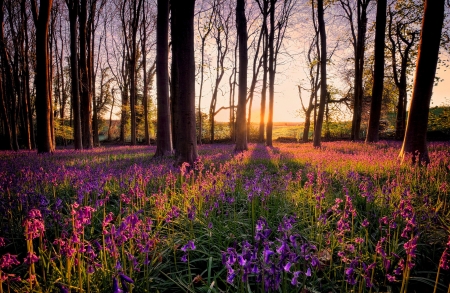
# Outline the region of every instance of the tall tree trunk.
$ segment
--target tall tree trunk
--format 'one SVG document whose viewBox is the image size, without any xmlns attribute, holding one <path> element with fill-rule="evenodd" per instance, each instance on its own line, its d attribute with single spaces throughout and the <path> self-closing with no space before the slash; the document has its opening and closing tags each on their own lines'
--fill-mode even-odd
<svg viewBox="0 0 450 293">
<path fill-rule="evenodd" d="M 10 142 L 13 150 L 18 150 L 17 130 L 16 111 L 17 104 L 16 102 L 14 81 L 12 75 L 12 70 L 9 55 L 6 48 L 6 42 L 4 34 L 4 1 L 0 0 L 0 52 L 2 67 L 1 73 L 3 76 L 4 86 L 3 90 L 4 90 L 3 98 L 5 99 L 5 104 L 9 122 L 10 134 Z"/>
<path fill-rule="evenodd" d="M 270 21 L 270 30 L 268 43 L 269 49 L 269 66 L 268 70 L 269 76 L 269 109 L 267 125 L 266 130 L 266 146 L 272 146 L 273 144 L 272 133 L 273 135 L 273 116 L 274 94 L 275 70 L 275 61 L 274 57 L 275 53 L 274 43 L 275 33 L 276 28 L 275 25 L 275 8 L 276 0 L 271 0 L 270 12 L 269 16 L 270 18 L 269 23 Z"/>
<path fill-rule="evenodd" d="M 424 16 L 422 21 L 421 40 L 420 38 L 413 91 L 404 141 L 400 153 L 403 163 L 408 156 L 408 154 L 412 156 L 412 163 L 428 163 L 429 159 L 426 141 L 426 136 L 430 103 L 436 71 L 440 44 L 441 34 L 444 17 L 445 0 L 425 0 L 424 11 Z"/>
<path fill-rule="evenodd" d="M 383 89 L 384 74 L 385 56 L 384 52 L 385 48 L 385 40 L 386 18 L 387 0 L 378 0 L 377 5 L 375 41 L 375 50 L 374 71 L 372 93 L 372 97 L 369 121 L 368 130 L 366 140 L 366 142 L 378 142 L 379 138 L 379 127 L 380 123 Z"/>
<path fill-rule="evenodd" d="M 48 48 L 49 26 L 50 16 L 53 0 L 40 0 L 39 13 L 37 13 L 37 5 L 35 0 L 32 0 L 33 11 L 36 27 L 36 101 L 36 111 L 37 129 L 38 137 L 37 142 L 38 148 L 38 153 L 46 153 L 55 151 L 52 139 L 51 120 L 51 106 L 49 82 L 49 63 Z"/>
<path fill-rule="evenodd" d="M 247 142 L 246 117 L 246 107 L 247 85 L 247 68 L 248 64 L 247 39 L 247 23 L 245 13 L 245 0 L 237 0 L 236 9 L 236 19 L 237 31 L 239 46 L 239 78 L 238 101 L 236 120 L 236 140 L 235 151 L 240 152 L 248 149 Z"/>
<path fill-rule="evenodd" d="M 256 86 L 258 80 L 259 72 L 262 66 L 262 59 L 259 55 L 259 51 L 260 51 L 264 36 L 264 32 L 263 29 L 261 29 L 256 49 L 255 55 L 253 59 L 253 64 L 252 68 L 253 68 L 252 80 L 250 86 L 248 98 L 249 107 L 248 108 L 247 131 L 247 137 L 250 138 L 251 126 L 251 118 L 253 99 L 254 93 Z M 259 134 L 258 137 L 259 139 Z"/>
<path fill-rule="evenodd" d="M 365 42 L 367 27 L 367 7 L 370 1 L 371 0 L 357 0 L 357 35 L 355 51 L 355 67 L 354 90 L 354 111 L 353 115 L 352 124 L 351 140 L 360 140 L 360 133 L 362 114 L 362 106 L 364 93 L 363 84 L 364 55 L 365 49 Z"/>
<path fill-rule="evenodd" d="M 169 18 L 169 1 L 165 0 L 158 0 L 157 7 L 157 42 L 156 71 L 157 93 L 157 141 L 156 139 L 157 147 L 155 156 L 163 156 L 172 154 L 173 150 L 172 146 L 171 123 L 170 109 L 169 92 L 168 52 L 169 54 L 168 40 Z"/>
<path fill-rule="evenodd" d="M 92 101 L 89 72 L 88 68 L 89 64 L 87 58 L 87 49 L 89 37 L 87 31 L 87 4 L 86 0 L 81 0 L 79 12 L 79 34 L 80 44 L 79 48 L 80 50 L 79 63 L 81 87 L 81 94 L 80 98 L 81 106 L 82 138 L 83 146 L 86 149 L 91 149 L 93 145 L 91 117 L 92 115 Z"/>
<path fill-rule="evenodd" d="M 6 102 L 4 97 L 3 84 L 2 76 L 0 73 L 0 113 L 1 121 L 3 125 L 4 129 L 4 133 L 6 141 L 5 142 L 0 144 L 0 149 L 3 149 L 12 150 L 13 148 L 11 143 L 12 139 L 11 132 L 11 128 L 9 120 L 6 106 Z"/>
<path fill-rule="evenodd" d="M 77 29 L 78 7 L 78 0 L 69 0 L 67 3 L 69 11 L 70 33 L 70 54 L 71 76 L 71 103 L 73 114 L 73 118 L 74 142 L 74 146 L 75 150 L 83 150 L 82 138 L 81 121 L 80 100 L 79 85 L 80 83 L 79 78 L 78 55 L 78 33 Z"/>
<path fill-rule="evenodd" d="M 22 14 L 24 14 L 24 31 L 25 35 L 24 38 L 25 42 L 24 55 L 24 73 L 23 71 L 24 77 L 24 86 L 25 98 L 27 102 L 26 107 L 27 105 L 27 110 L 30 132 L 30 136 L 31 148 L 35 150 L 36 146 L 34 128 L 33 115 L 31 99 L 30 84 L 29 56 L 29 50 L 28 27 L 28 17 L 26 13 L 26 0 L 22 0 L 21 5 Z"/>
<path fill-rule="evenodd" d="M 130 101 L 131 123 L 131 144 L 136 145 L 137 140 L 136 136 L 137 134 L 136 113 L 137 91 L 137 73 L 136 69 L 137 65 L 137 32 L 139 21 L 142 0 L 133 0 L 131 5 L 133 6 L 131 12 L 132 13 L 130 21 L 131 31 L 131 39 L 130 54 L 128 62 L 129 62 L 130 86 Z"/>
<path fill-rule="evenodd" d="M 143 104 L 144 124 L 145 144 L 150 145 L 149 123 L 148 118 L 148 88 L 147 65 L 147 47 L 146 49 L 147 43 L 147 24 L 146 15 L 147 13 L 145 5 L 145 1 L 143 2 L 142 17 L 142 21 L 143 23 L 141 33 L 141 49 L 142 53 L 143 87 Z"/>
<path fill-rule="evenodd" d="M 314 130 L 314 137 L 313 146 L 317 148 L 317 147 L 321 147 L 321 136 L 323 120 L 324 116 L 325 104 L 327 97 L 327 79 L 326 66 L 327 58 L 326 35 L 324 17 L 323 0 L 318 0 L 318 21 L 320 40 L 320 44 L 321 52 L 320 57 L 321 71 L 320 96 L 319 107 L 316 124 Z"/>
<path fill-rule="evenodd" d="M 173 0 L 171 3 L 172 13 L 171 22 L 172 44 L 172 76 L 171 80 L 172 90 L 172 99 L 174 103 L 174 120 L 175 138 L 174 145 L 178 164 L 186 162 L 192 166 L 198 155 L 197 151 L 197 147 L 195 117 L 195 71 L 194 48 L 194 12 L 195 0 Z"/>
<path fill-rule="evenodd" d="M 262 29 L 264 34 L 263 41 L 263 77 L 261 93 L 260 117 L 259 131 L 259 135 L 258 140 L 261 143 L 265 142 L 264 141 L 265 120 L 266 100 L 267 88 L 268 66 L 268 55 L 269 45 L 268 47 L 269 37 L 267 24 L 268 6 L 268 0 L 263 0 L 263 20 Z"/>
</svg>

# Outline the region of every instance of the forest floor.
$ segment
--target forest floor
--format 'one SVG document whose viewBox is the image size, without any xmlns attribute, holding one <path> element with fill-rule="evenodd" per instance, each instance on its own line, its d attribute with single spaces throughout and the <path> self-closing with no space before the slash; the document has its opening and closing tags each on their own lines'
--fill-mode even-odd
<svg viewBox="0 0 450 293">
<path fill-rule="evenodd" d="M 108 146 L 85 151 L 57 150 L 54 154 L 42 155 L 27 151 L 0 153 L 0 292 L 54 292 L 57 287 L 62 292 L 133 292 L 403 292 L 447 292 L 450 281 L 449 267 L 450 263 L 450 143 L 429 143 L 431 163 L 427 166 L 402 165 L 397 158 L 401 143 L 384 141 L 375 144 L 342 141 L 324 143 L 321 149 L 312 148 L 312 144 L 278 143 L 271 147 L 250 143 L 248 152 L 234 154 L 232 144 L 203 145 L 199 147 L 199 160 L 192 166 L 175 167 L 173 158 L 154 159 L 155 146 Z"/>
</svg>

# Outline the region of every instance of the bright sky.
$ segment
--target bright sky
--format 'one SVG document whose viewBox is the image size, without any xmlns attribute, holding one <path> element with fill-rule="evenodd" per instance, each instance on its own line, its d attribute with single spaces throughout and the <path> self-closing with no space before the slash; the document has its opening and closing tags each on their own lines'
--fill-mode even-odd
<svg viewBox="0 0 450 293">
<path fill-rule="evenodd" d="M 297 86 L 304 75 L 299 63 L 300 62 L 292 62 L 286 71 L 293 74 L 287 75 L 282 73 L 278 73 L 275 88 L 274 122 L 302 122 L 305 120 L 297 114 L 301 111 L 301 104 L 299 98 Z M 433 90 L 433 94 L 431 103 L 431 107 L 438 106 L 445 104 L 450 105 L 450 69 L 444 68 L 439 68 L 436 75 L 443 79 Z M 253 102 L 252 121 L 259 122 L 260 110 L 260 100 L 259 95 Z M 216 121 L 229 121 L 229 110 L 226 110 L 219 113 L 216 117 Z M 228 105 L 228 93 L 226 93 L 224 97 L 219 97 L 218 105 L 217 107 Z M 209 106 L 208 98 L 206 98 L 204 109 Z M 306 101 L 306 97 L 309 93 L 303 92 L 304 102 Z M 410 100 L 411 96 L 411 92 L 408 92 L 408 99 Z M 412 84 L 412 77 L 407 81 Z M 266 111 L 266 121 L 267 119 L 267 109 Z"/>
</svg>

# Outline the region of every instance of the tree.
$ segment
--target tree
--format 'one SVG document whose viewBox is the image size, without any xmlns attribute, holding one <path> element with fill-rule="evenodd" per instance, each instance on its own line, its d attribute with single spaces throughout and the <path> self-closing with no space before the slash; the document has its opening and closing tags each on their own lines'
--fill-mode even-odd
<svg viewBox="0 0 450 293">
<path fill-rule="evenodd" d="M 327 79 L 326 66 L 327 58 L 326 35 L 325 24 L 324 19 L 324 15 L 323 0 L 318 0 L 317 8 L 318 14 L 318 24 L 320 40 L 320 50 L 321 48 L 320 57 L 320 62 L 321 66 L 320 71 L 321 76 L 320 87 L 320 97 L 318 114 L 316 124 L 314 130 L 314 136 L 313 147 L 321 147 L 321 135 L 324 113 L 327 96 Z"/>
<path fill-rule="evenodd" d="M 217 112 L 216 110 L 216 106 L 219 88 L 221 82 L 225 72 L 225 68 L 224 63 L 228 52 L 229 44 L 229 31 L 230 21 L 232 13 L 232 9 L 229 9 L 227 15 L 221 15 L 225 9 L 221 8 L 221 5 L 218 5 L 215 9 L 215 13 L 213 21 L 213 37 L 215 41 L 217 53 L 216 58 L 216 72 L 215 81 L 213 86 L 212 95 L 209 112 L 210 126 L 210 142 L 213 143 L 214 142 L 215 120 L 214 122 L 215 117 L 220 110 L 225 109 L 225 107 L 221 107 Z"/>
<path fill-rule="evenodd" d="M 394 6 L 397 10 L 393 11 L 392 4 L 389 8 L 389 17 L 388 34 L 390 42 L 389 50 L 391 54 L 391 62 L 394 82 L 398 90 L 398 94 L 396 124 L 396 130 L 395 135 L 396 139 L 403 140 L 406 126 L 407 106 L 407 93 L 408 87 L 407 78 L 410 69 L 413 65 L 413 58 L 416 53 L 415 48 L 418 40 L 419 30 L 418 24 L 422 17 L 421 12 L 421 0 L 419 5 L 413 0 L 408 1 Z"/>
<path fill-rule="evenodd" d="M 83 148 L 82 141 L 81 118 L 80 105 L 80 95 L 79 91 L 80 87 L 78 61 L 78 32 L 77 28 L 78 8 L 78 0 L 66 0 L 69 12 L 70 38 L 70 46 L 71 90 L 71 105 L 73 110 L 74 136 L 74 147 L 76 150 L 80 150 Z"/>
<path fill-rule="evenodd" d="M 4 34 L 4 0 L 0 0 L 0 54 L 2 66 L 2 72 L 4 84 L 3 86 L 4 94 L 3 92 L 4 99 L 8 102 L 4 103 L 9 106 L 6 107 L 9 113 L 7 129 L 7 138 L 9 135 L 9 143 L 12 147 L 12 149 L 17 151 L 19 148 L 18 144 L 17 129 L 17 116 L 16 114 L 18 105 L 17 104 L 15 90 L 16 92 L 16 86 L 13 79 L 13 70 L 11 64 L 11 60 L 6 48 L 6 42 Z"/>
<path fill-rule="evenodd" d="M 383 91 L 384 71 L 385 59 L 384 55 L 385 45 L 386 10 L 387 6 L 387 0 L 378 0 L 377 3 L 376 28 L 375 45 L 375 58 L 372 93 L 372 97 L 370 115 L 368 128 L 366 142 L 377 142 L 379 139 L 379 128 L 381 113 L 382 99 Z"/>
<path fill-rule="evenodd" d="M 36 28 L 36 97 L 35 102 L 36 106 L 37 138 L 37 147 L 38 153 L 44 153 L 53 152 L 55 148 L 53 142 L 52 135 L 51 114 L 51 103 L 49 81 L 49 64 L 48 43 L 49 29 L 50 13 L 53 1 L 54 0 L 40 0 L 39 11 L 38 10 L 36 0 L 31 0 L 33 17 Z"/>
<path fill-rule="evenodd" d="M 266 101 L 267 87 L 268 63 L 268 49 L 269 51 L 268 42 L 268 38 L 269 38 L 267 22 L 268 10 L 268 0 L 263 0 L 263 6 L 259 5 L 263 18 L 263 22 L 261 28 L 263 36 L 263 47 L 262 51 L 263 51 L 262 55 L 263 61 L 262 60 L 263 74 L 263 81 L 261 93 L 261 102 L 259 131 L 258 140 L 260 142 L 264 142 L 265 118 Z M 258 0 L 258 4 L 260 3 Z"/>
<path fill-rule="evenodd" d="M 171 79 L 174 122 L 175 137 L 174 144 L 178 164 L 186 162 L 192 166 L 198 155 L 197 148 L 195 121 L 195 71 L 194 48 L 194 12 L 195 0 L 173 0 L 171 3 L 171 9 L 172 13 L 171 22 L 172 50 L 172 60 Z"/>
<path fill-rule="evenodd" d="M 203 90 L 204 78 L 204 70 L 205 64 L 204 59 L 205 53 L 206 41 L 213 28 L 213 19 L 216 15 L 216 0 L 213 0 L 211 6 L 211 11 L 208 16 L 206 24 L 202 25 L 200 23 L 202 12 L 198 13 L 198 21 L 197 26 L 198 32 L 200 36 L 201 42 L 201 52 L 200 75 L 199 99 L 198 104 L 198 122 L 199 128 L 197 137 L 198 141 L 198 144 L 202 145 L 202 122 L 201 103 Z"/>
<path fill-rule="evenodd" d="M 349 0 L 339 0 L 342 8 L 343 8 L 350 25 L 352 38 L 351 41 L 354 51 L 354 58 L 355 62 L 354 67 L 354 105 L 352 123 L 351 140 L 359 140 L 362 112 L 362 108 L 364 92 L 363 85 L 364 56 L 365 50 L 365 41 L 367 29 L 367 9 L 371 0 L 356 0 L 356 32 L 354 25 L 354 7 L 351 5 Z"/>
<path fill-rule="evenodd" d="M 311 114 L 314 109 L 314 127 L 316 123 L 317 94 L 319 89 L 320 78 L 320 71 L 321 65 L 320 58 L 319 35 L 319 31 L 316 23 L 315 16 L 316 14 L 314 1 L 311 1 L 311 12 L 314 29 L 315 34 L 310 44 L 307 55 L 307 63 L 309 70 L 307 75 L 310 85 L 310 96 L 309 100 L 308 107 L 305 107 L 301 96 L 301 86 L 298 86 L 299 93 L 300 99 L 302 106 L 303 111 L 305 114 L 305 120 L 304 129 L 302 137 L 302 142 L 308 142 L 310 126 L 311 124 Z"/>
<path fill-rule="evenodd" d="M 425 0 L 421 34 L 418 52 L 413 91 L 405 135 L 400 153 L 403 163 L 409 154 L 412 158 L 412 163 L 428 163 L 429 159 L 426 141 L 426 136 L 430 103 L 436 71 L 444 16 L 445 0 Z"/>
<path fill-rule="evenodd" d="M 296 3 L 294 0 L 284 0 L 275 26 L 275 13 L 277 0 L 270 0 L 269 18 L 270 28 L 268 44 L 269 48 L 269 65 L 268 69 L 269 77 L 269 107 L 268 120 L 266 130 L 266 145 L 272 146 L 273 115 L 274 97 L 275 79 L 278 55 L 283 41 L 288 23 L 292 10 Z"/>
<path fill-rule="evenodd" d="M 80 101 L 81 107 L 80 107 L 82 131 L 82 137 L 83 147 L 90 150 L 93 146 L 92 127 L 92 93 L 90 83 L 91 80 L 89 75 L 90 69 L 89 70 L 90 65 L 87 54 L 88 46 L 90 35 L 87 30 L 87 0 L 80 0 L 79 13 L 79 60 L 80 84 Z"/>
<path fill-rule="evenodd" d="M 247 49 L 247 23 L 245 13 L 245 0 L 237 0 L 236 9 L 236 20 L 237 32 L 239 47 L 239 77 L 238 82 L 239 86 L 238 91 L 238 102 L 236 118 L 236 140 L 235 151 L 240 152 L 244 151 L 248 149 L 247 142 L 246 109 L 247 83 L 247 68 L 248 64 Z"/>
<path fill-rule="evenodd" d="M 156 139 L 157 147 L 155 156 L 162 156 L 171 154 L 173 150 L 172 147 L 171 124 L 169 94 L 169 84 L 168 61 L 168 43 L 169 9 L 169 1 L 165 0 L 158 0 L 157 7 L 157 27 L 156 31 L 157 35 L 157 40 L 156 71 L 157 93 L 157 141 Z"/>
<path fill-rule="evenodd" d="M 131 0 L 122 2 L 121 13 L 122 29 L 124 38 L 124 42 L 126 50 L 127 65 L 130 91 L 130 96 L 131 130 L 131 145 L 136 145 L 136 134 L 137 130 L 136 119 L 137 84 L 136 67 L 137 69 L 137 32 L 141 13 L 140 12 L 143 0 Z"/>
</svg>

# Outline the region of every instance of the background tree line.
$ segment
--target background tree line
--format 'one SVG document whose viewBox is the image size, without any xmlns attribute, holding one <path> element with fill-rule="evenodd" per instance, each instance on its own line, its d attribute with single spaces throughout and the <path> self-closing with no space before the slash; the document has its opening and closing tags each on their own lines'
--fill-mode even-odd
<svg viewBox="0 0 450 293">
<path fill-rule="evenodd" d="M 396 112 L 395 137 L 403 140 L 409 129 L 427 128 L 429 103 L 438 60 L 445 67 L 445 58 L 438 59 L 439 50 L 448 52 L 448 37 L 446 25 L 442 32 L 445 1 L 395 0 L 285 0 L 234 0 L 161 1 L 151 0 L 0 0 L 0 79 L 0 132 L 2 149 L 36 149 L 40 152 L 53 152 L 57 143 L 73 142 L 75 149 L 88 149 L 98 145 L 100 131 L 107 129 L 105 135 L 112 141 L 117 126 L 117 141 L 134 145 L 140 141 L 150 144 L 153 131 L 156 135 L 157 155 L 177 154 L 180 161 L 193 162 L 197 155 L 196 146 L 204 141 L 215 142 L 215 116 L 222 111 L 229 111 L 230 136 L 238 151 L 245 150 L 251 127 L 252 109 L 259 100 L 258 141 L 272 146 L 274 100 L 282 101 L 282 97 L 276 97 L 277 80 L 285 63 L 293 63 L 304 68 L 306 78 L 298 86 L 305 124 L 302 140 L 309 141 L 310 126 L 314 129 L 313 144 L 318 147 L 327 130 L 322 127 L 346 111 L 352 115 L 351 140 L 378 141 L 380 120 L 390 112 Z M 407 123 L 407 103 L 412 100 L 425 100 L 419 116 Z M 428 74 L 421 75 L 419 71 L 421 52 L 427 51 L 426 36 L 431 38 L 429 44 L 437 43 L 430 54 L 422 54 L 422 61 L 426 58 Z M 426 12 L 437 11 L 437 17 L 429 20 L 433 28 L 427 35 Z M 427 91 L 420 87 L 424 77 L 430 78 Z M 218 107 L 220 97 L 228 99 L 228 105 Z M 415 138 L 413 149 L 425 155 Z M 293 47 L 302 48 L 302 54 L 293 54 Z M 204 100 L 210 101 L 208 110 L 201 107 Z M 116 116 L 120 117 L 120 125 L 112 123 Z M 412 88 L 413 96 L 407 97 Z"/>
</svg>

